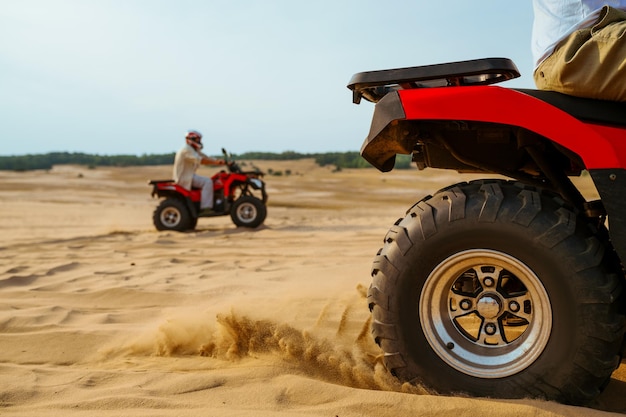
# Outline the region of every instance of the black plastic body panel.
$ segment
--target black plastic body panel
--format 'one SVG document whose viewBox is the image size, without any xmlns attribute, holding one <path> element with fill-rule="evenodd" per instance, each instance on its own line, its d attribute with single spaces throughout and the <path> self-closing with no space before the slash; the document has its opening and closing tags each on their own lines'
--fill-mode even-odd
<svg viewBox="0 0 626 417">
<path fill-rule="evenodd" d="M 623 263 L 626 259 L 626 170 L 620 169 L 602 169 L 600 170 L 590 170 L 590 173 L 608 216 L 609 228 L 609 234 L 614 248 Z"/>
<path fill-rule="evenodd" d="M 376 104 L 375 110 L 369 133 L 362 146 L 361 151 L 362 157 L 379 170 L 386 173 L 394 168 L 396 153 L 411 154 L 411 146 L 400 139 L 405 135 L 398 131 L 398 121 L 406 118 L 399 96 L 397 92 L 393 92 L 386 95 Z M 374 140 L 380 137 L 387 137 L 388 140 Z"/>
</svg>

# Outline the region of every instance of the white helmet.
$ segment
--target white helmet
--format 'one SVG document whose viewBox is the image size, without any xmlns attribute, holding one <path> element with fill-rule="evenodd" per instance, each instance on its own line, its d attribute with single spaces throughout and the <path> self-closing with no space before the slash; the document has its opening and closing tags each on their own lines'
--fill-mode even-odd
<svg viewBox="0 0 626 417">
<path fill-rule="evenodd" d="M 202 134 L 199 132 L 195 130 L 188 130 L 186 136 L 186 143 L 198 150 L 199 150 L 203 148 L 202 141 Z"/>
</svg>

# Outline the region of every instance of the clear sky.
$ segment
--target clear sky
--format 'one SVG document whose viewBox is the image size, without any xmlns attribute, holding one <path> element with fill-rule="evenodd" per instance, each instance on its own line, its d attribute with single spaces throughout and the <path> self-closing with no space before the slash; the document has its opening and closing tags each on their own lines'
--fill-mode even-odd
<svg viewBox="0 0 626 417">
<path fill-rule="evenodd" d="M 21 155 L 60 151 L 105 154 L 142 154 L 174 152 L 181 146 L 186 129 L 202 131 L 207 154 L 217 154 L 222 146 L 235 153 L 250 151 L 281 151 L 317 152 L 358 150 L 369 128 L 373 106 L 370 102 L 354 105 L 346 85 L 355 72 L 491 57 L 513 58 L 523 76 L 502 86 L 533 88 L 530 46 L 532 7 L 530 0 L 449 0 L 445 1 L 401 0 L 0 0 L 0 155 Z"/>
</svg>

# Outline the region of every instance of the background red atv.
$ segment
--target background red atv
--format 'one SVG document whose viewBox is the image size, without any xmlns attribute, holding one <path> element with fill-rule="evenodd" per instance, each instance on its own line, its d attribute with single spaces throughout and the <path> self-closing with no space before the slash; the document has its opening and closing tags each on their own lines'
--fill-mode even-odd
<svg viewBox="0 0 626 417">
<path fill-rule="evenodd" d="M 237 163 L 231 160 L 228 153 L 222 148 L 229 172 L 223 170 L 212 176 L 214 191 L 214 213 L 207 215 L 199 216 L 201 195 L 199 189 L 188 190 L 177 184 L 172 180 L 152 180 L 148 183 L 153 186 L 152 195 L 164 198 L 153 213 L 153 221 L 157 230 L 170 230 L 181 231 L 190 230 L 196 227 L 198 217 L 212 217 L 230 214 L 233 222 L 238 226 L 254 228 L 262 224 L 265 219 L 267 211 L 266 206 L 267 196 L 264 182 L 261 178 L 265 174 L 259 170 L 251 171 L 242 171 Z"/>
<path fill-rule="evenodd" d="M 372 331 L 389 371 L 403 381 L 421 382 L 441 393 L 513 398 L 536 397 L 581 404 L 591 401 L 608 382 L 623 353 L 625 324 L 624 265 L 626 258 L 626 104 L 573 97 L 553 92 L 505 88 L 489 85 L 520 76 L 512 61 L 499 58 L 355 74 L 349 84 L 356 104 L 363 98 L 376 103 L 371 128 L 361 150 L 362 156 L 381 171 L 392 170 L 396 154 L 410 154 L 420 170 L 431 167 L 467 172 L 500 174 L 513 180 L 488 179 L 451 185 L 416 203 L 391 227 L 374 261 L 368 299 L 373 318 Z M 588 202 L 570 179 L 589 172 L 601 199 Z"/>
</svg>

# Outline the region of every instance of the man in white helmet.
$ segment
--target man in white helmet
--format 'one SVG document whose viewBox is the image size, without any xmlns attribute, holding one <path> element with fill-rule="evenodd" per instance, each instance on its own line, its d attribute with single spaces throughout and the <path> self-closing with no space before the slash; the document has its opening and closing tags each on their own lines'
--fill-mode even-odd
<svg viewBox="0 0 626 417">
<path fill-rule="evenodd" d="M 201 192 L 200 215 L 212 212 L 213 204 L 213 184 L 211 178 L 200 176 L 195 173 L 197 169 L 200 165 L 225 165 L 226 161 L 219 159 L 211 158 L 200 151 L 203 147 L 202 142 L 202 134 L 194 130 L 189 130 L 186 135 L 186 144 L 176 153 L 173 170 L 174 181 L 181 186 L 187 189 L 200 188 Z"/>
</svg>

